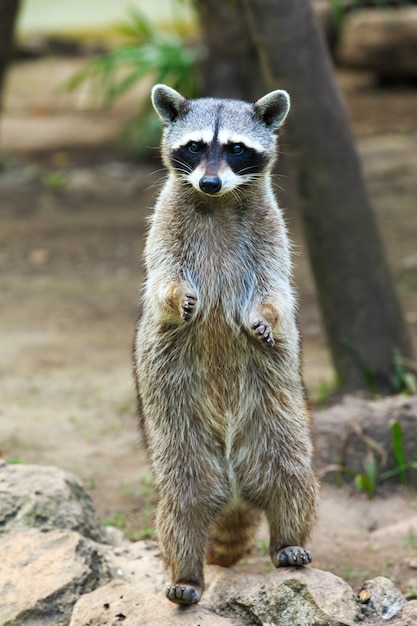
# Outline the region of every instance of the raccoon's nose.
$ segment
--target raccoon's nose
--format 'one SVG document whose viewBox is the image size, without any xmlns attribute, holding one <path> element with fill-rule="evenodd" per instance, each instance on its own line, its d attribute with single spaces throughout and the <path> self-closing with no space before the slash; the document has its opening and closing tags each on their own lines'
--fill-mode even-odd
<svg viewBox="0 0 417 626">
<path fill-rule="evenodd" d="M 213 195 L 219 192 L 222 186 L 221 179 L 217 176 L 211 176 L 205 175 L 199 180 L 199 184 L 200 188 L 203 192 L 208 194 Z"/>
</svg>

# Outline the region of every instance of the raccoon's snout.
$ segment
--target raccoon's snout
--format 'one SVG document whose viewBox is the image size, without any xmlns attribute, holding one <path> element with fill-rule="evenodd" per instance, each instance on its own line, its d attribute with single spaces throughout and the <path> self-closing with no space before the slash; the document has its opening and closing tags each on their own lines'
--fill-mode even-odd
<svg viewBox="0 0 417 626">
<path fill-rule="evenodd" d="M 211 176 L 205 175 L 200 178 L 199 183 L 200 188 L 203 192 L 208 194 L 213 195 L 219 192 L 222 186 L 222 180 L 217 176 Z"/>
</svg>

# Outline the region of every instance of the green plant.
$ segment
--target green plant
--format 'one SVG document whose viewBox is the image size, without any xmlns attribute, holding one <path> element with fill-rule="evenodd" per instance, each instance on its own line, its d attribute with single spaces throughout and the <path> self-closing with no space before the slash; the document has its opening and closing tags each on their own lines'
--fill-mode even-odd
<svg viewBox="0 0 417 626">
<path fill-rule="evenodd" d="M 417 394 L 417 376 L 412 370 L 413 366 L 415 370 L 416 364 L 410 360 L 402 357 L 398 353 L 394 353 L 393 360 L 394 372 L 391 383 L 393 388 L 396 393 L 413 394 Z"/>
<path fill-rule="evenodd" d="M 417 538 L 415 534 L 414 533 L 412 528 L 409 528 L 409 533 L 407 537 L 403 539 L 403 545 L 414 550 L 417 549 Z"/>
<path fill-rule="evenodd" d="M 354 481 L 355 487 L 359 490 L 364 490 L 366 493 L 369 499 L 373 499 L 376 495 L 377 483 L 377 464 L 374 453 L 371 451 L 369 451 L 366 456 L 364 462 L 364 473 L 355 475 Z"/>
<path fill-rule="evenodd" d="M 47 173 L 41 178 L 41 182 L 43 186 L 47 188 L 55 191 L 59 191 L 63 189 L 67 186 L 68 182 L 68 177 L 64 174 L 60 172 L 54 172 L 52 171 Z"/>
<path fill-rule="evenodd" d="M 392 445 L 396 467 L 379 475 L 377 456 L 379 457 L 381 465 L 386 464 L 387 454 L 380 444 L 363 433 L 359 427 L 356 432 L 367 446 L 368 450 L 363 465 L 363 472 L 356 472 L 347 467 L 343 464 L 339 466 L 329 466 L 329 471 L 333 470 L 337 470 L 336 484 L 340 487 L 343 483 L 343 477 L 346 476 L 352 479 L 355 486 L 358 491 L 363 491 L 367 494 L 369 499 L 373 499 L 377 493 L 378 481 L 383 481 L 399 475 L 401 486 L 408 486 L 408 472 L 411 470 L 417 470 L 417 460 L 407 461 L 404 448 L 403 434 L 401 424 L 397 421 L 393 421 L 391 427 Z"/>
<path fill-rule="evenodd" d="M 153 528 L 147 527 L 140 529 L 138 538 L 141 539 L 154 539 L 156 535 L 156 531 Z"/>
<path fill-rule="evenodd" d="M 337 31 L 340 31 L 342 27 L 344 19 L 344 13 L 345 13 L 343 4 L 341 0 L 328 0 L 336 27 Z"/>
<path fill-rule="evenodd" d="M 24 462 L 22 458 L 17 456 L 15 457 L 11 457 L 7 459 L 7 463 L 10 464 L 23 464 Z"/>
<path fill-rule="evenodd" d="M 413 361 L 393 351 L 392 356 L 392 374 L 390 379 L 385 381 L 385 385 L 387 389 L 387 393 L 402 393 L 408 395 L 417 393 L 417 364 Z M 342 344 L 355 360 L 360 371 L 369 393 L 374 394 L 377 387 L 379 373 L 374 371 L 365 357 L 357 347 L 346 337 L 342 337 L 341 342 Z"/>
<path fill-rule="evenodd" d="M 266 540 L 258 540 L 256 543 L 256 547 L 258 552 L 260 556 L 265 556 L 268 554 L 269 550 L 269 542 Z"/>
<path fill-rule="evenodd" d="M 312 394 L 312 399 L 313 405 L 320 408 L 324 408 L 329 402 L 332 396 L 332 395 L 336 394 L 339 386 L 339 381 L 336 375 L 332 382 L 321 380 Z"/>
<path fill-rule="evenodd" d="M 399 471 L 400 477 L 400 482 L 404 487 L 407 483 L 407 475 L 406 473 L 407 465 L 405 457 L 401 424 L 395 420 L 392 425 L 392 436 L 393 446 L 395 458 Z"/>
<path fill-rule="evenodd" d="M 109 518 L 108 518 L 103 521 L 103 525 L 106 526 L 113 526 L 119 529 L 119 530 L 123 530 L 125 529 L 127 524 L 127 520 L 125 516 L 116 511 L 114 511 Z"/>
<path fill-rule="evenodd" d="M 361 577 L 365 576 L 365 573 L 354 570 L 351 566 L 346 566 L 344 570 L 340 572 L 340 576 L 346 580 L 350 580 Z"/>
<path fill-rule="evenodd" d="M 202 46 L 188 44 L 179 31 L 168 30 L 154 24 L 136 9 L 130 9 L 128 20 L 117 29 L 125 40 L 119 47 L 93 59 L 66 83 L 66 88 L 71 91 L 88 82 L 99 101 L 105 105 L 111 105 L 141 80 L 148 78 L 155 82 L 168 82 L 173 88 L 184 91 L 190 97 L 197 95 L 197 86 L 195 64 L 203 56 Z M 160 135 L 160 123 L 152 112 L 149 99 L 140 107 L 135 116 L 125 127 L 121 138 L 133 145 L 139 154 Z"/>
<path fill-rule="evenodd" d="M 381 478 L 385 480 L 394 476 L 399 475 L 400 477 L 400 482 L 402 486 L 407 486 L 407 470 L 417 470 L 417 461 L 413 461 L 407 462 L 405 455 L 403 437 L 401 424 L 397 421 L 393 421 L 392 426 L 392 441 L 395 461 L 396 463 L 396 467 L 384 473 Z"/>
</svg>

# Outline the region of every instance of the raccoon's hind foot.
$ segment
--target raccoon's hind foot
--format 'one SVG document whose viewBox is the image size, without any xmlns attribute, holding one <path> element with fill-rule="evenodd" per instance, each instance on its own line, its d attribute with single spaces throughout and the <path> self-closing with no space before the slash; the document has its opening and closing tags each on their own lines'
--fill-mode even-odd
<svg viewBox="0 0 417 626">
<path fill-rule="evenodd" d="M 166 597 L 173 602 L 180 604 L 187 605 L 197 604 L 200 600 L 202 595 L 202 588 L 194 583 L 181 582 L 181 583 L 174 584 L 169 586 L 166 591 Z"/>
<path fill-rule="evenodd" d="M 312 559 L 311 555 L 309 551 L 299 546 L 288 546 L 279 550 L 272 558 L 273 563 L 276 567 L 301 566 L 311 563 Z"/>
<path fill-rule="evenodd" d="M 270 347 L 274 346 L 275 342 L 272 335 L 272 330 L 270 326 L 266 322 L 262 320 L 257 320 L 252 326 L 252 328 L 259 339 L 265 344 Z"/>
<path fill-rule="evenodd" d="M 189 293 L 185 293 L 181 300 L 181 316 L 185 321 L 189 321 L 194 315 L 196 308 L 197 299 L 195 295 Z"/>
</svg>

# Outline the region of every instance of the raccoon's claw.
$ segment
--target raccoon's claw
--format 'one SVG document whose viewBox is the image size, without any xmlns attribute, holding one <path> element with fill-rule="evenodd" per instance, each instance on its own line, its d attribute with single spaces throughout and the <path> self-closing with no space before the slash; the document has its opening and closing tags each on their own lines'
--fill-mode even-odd
<svg viewBox="0 0 417 626">
<path fill-rule="evenodd" d="M 173 602 L 180 604 L 189 605 L 198 603 L 201 598 L 202 592 L 200 588 L 191 584 L 184 583 L 184 584 L 179 583 L 168 586 L 166 593 L 166 597 Z"/>
<path fill-rule="evenodd" d="M 312 559 L 311 555 L 309 551 L 299 546 L 289 546 L 279 550 L 273 558 L 273 562 L 276 567 L 298 566 L 302 566 L 311 563 Z"/>
<path fill-rule="evenodd" d="M 181 304 L 181 316 L 185 321 L 189 321 L 193 316 L 195 312 L 197 300 L 195 295 L 190 294 L 186 294 L 182 297 Z"/>
<path fill-rule="evenodd" d="M 259 339 L 265 344 L 271 347 L 275 344 L 275 342 L 272 335 L 272 331 L 270 327 L 267 323 L 262 320 L 259 320 L 253 324 L 252 328 Z"/>
</svg>

